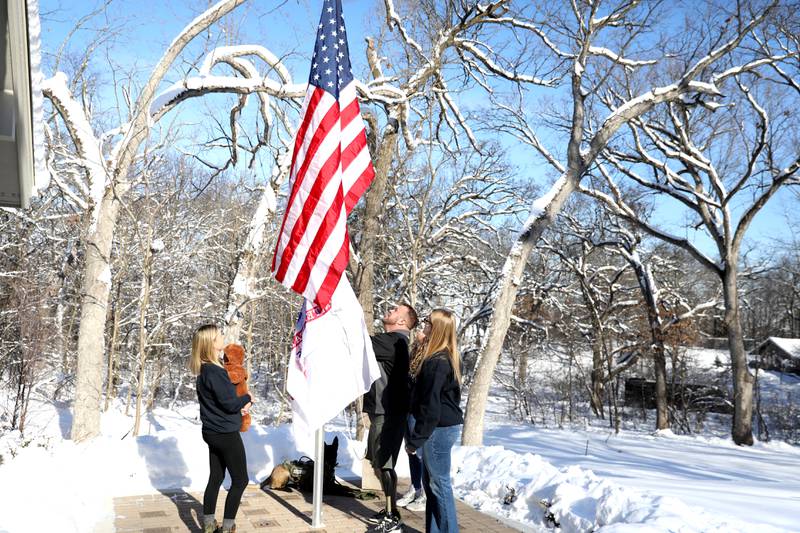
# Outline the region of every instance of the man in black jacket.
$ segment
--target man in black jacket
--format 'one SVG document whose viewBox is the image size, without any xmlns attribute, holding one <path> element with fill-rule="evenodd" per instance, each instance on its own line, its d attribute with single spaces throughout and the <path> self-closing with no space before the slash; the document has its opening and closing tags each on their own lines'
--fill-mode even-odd
<svg viewBox="0 0 800 533">
<path fill-rule="evenodd" d="M 398 458 L 407 424 L 409 401 L 408 377 L 409 367 L 409 343 L 410 331 L 417 325 L 417 315 L 414 309 L 408 304 L 403 303 L 390 310 L 383 318 L 385 333 L 372 336 L 373 349 L 381 371 L 381 377 L 373 383 L 371 389 L 364 395 L 363 408 L 368 415 L 371 423 L 368 436 L 367 455 L 382 486 L 386 499 L 386 508 L 369 520 L 379 525 L 377 531 L 399 531 L 402 523 L 396 504 L 397 475 L 394 468 Z"/>
</svg>

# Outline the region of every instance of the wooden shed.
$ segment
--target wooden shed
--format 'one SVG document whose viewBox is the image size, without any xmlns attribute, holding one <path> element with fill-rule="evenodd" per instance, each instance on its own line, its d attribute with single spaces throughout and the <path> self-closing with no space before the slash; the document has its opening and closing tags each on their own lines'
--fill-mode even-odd
<svg viewBox="0 0 800 533">
<path fill-rule="evenodd" d="M 800 339 L 773 337 L 769 337 L 756 348 L 754 360 L 761 369 L 788 372 L 800 375 Z"/>
</svg>

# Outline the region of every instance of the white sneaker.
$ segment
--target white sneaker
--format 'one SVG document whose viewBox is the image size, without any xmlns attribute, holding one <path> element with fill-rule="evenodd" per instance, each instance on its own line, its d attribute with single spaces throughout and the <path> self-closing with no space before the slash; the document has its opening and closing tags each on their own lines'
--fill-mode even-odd
<svg viewBox="0 0 800 533">
<path fill-rule="evenodd" d="M 399 507 L 405 507 L 416 500 L 420 495 L 423 491 L 417 491 L 411 486 L 407 492 L 396 502 Z"/>
<path fill-rule="evenodd" d="M 414 512 L 424 512 L 426 508 L 426 495 L 423 493 L 412 502 L 404 507 L 408 510 Z"/>
</svg>

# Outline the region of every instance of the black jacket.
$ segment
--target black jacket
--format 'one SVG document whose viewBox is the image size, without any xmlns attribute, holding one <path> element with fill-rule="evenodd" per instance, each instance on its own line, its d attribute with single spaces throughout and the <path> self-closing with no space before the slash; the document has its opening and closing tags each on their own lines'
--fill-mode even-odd
<svg viewBox="0 0 800 533">
<path fill-rule="evenodd" d="M 196 387 L 200 409 L 200 416 L 202 424 L 202 431 L 217 433 L 229 433 L 239 431 L 242 421 L 241 409 L 251 401 L 251 395 L 237 396 L 235 386 L 231 382 L 225 369 L 219 366 L 209 363 L 203 363 L 201 367 L 201 371 L 196 380 Z"/>
<path fill-rule="evenodd" d="M 463 413 L 460 406 L 461 396 L 460 385 L 456 378 L 448 357 L 445 352 L 437 352 L 424 362 L 415 380 L 412 392 L 410 413 L 415 417 L 415 424 L 407 436 L 407 442 L 414 448 L 421 448 L 437 427 L 446 427 L 463 424 Z"/>
<path fill-rule="evenodd" d="M 409 364 L 408 335 L 402 332 L 396 332 L 378 334 L 371 337 L 375 356 L 381 370 L 381 377 L 373 383 L 370 389 L 364 396 L 363 408 L 364 412 L 374 415 L 394 415 L 405 416 L 408 412 L 409 399 L 408 380 Z"/>
</svg>

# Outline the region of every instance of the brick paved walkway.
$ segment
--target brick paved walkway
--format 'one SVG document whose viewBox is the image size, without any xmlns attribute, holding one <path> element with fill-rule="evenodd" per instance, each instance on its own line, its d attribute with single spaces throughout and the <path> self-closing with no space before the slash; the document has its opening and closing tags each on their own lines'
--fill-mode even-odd
<svg viewBox="0 0 800 533">
<path fill-rule="evenodd" d="M 299 533 L 303 532 L 328 533 L 363 533 L 369 525 L 364 518 L 373 514 L 382 507 L 382 499 L 363 501 L 353 498 L 337 496 L 324 496 L 323 515 L 324 530 L 311 530 L 312 503 L 310 495 L 294 492 L 263 490 L 252 484 L 246 489 L 237 517 L 237 533 Z M 182 491 L 166 491 L 160 494 L 118 498 L 114 498 L 116 531 L 122 533 L 154 533 L 199 532 L 202 513 L 202 493 L 189 493 Z M 515 531 L 493 518 L 482 514 L 459 501 L 457 505 L 461 533 L 495 533 Z M 402 514 L 406 525 L 404 532 L 409 533 L 424 533 L 424 514 L 404 510 Z M 226 493 L 222 488 L 218 502 L 217 519 L 221 521 Z"/>
</svg>

